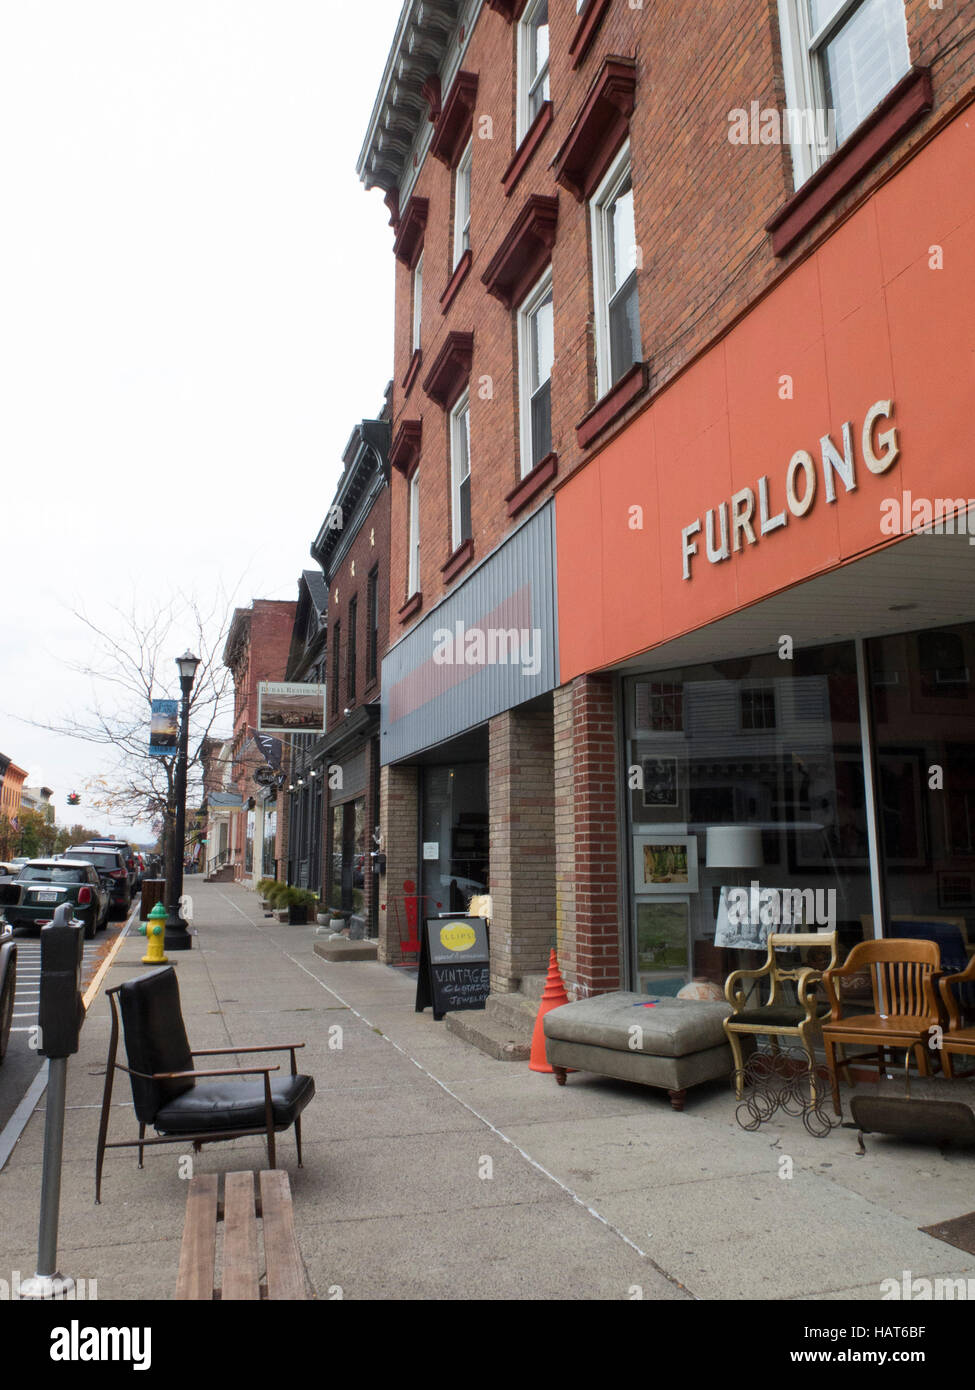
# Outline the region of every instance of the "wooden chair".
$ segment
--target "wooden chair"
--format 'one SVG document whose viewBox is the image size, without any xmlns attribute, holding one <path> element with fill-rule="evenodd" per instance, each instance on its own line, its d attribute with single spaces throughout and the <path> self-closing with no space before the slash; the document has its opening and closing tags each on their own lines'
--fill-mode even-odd
<svg viewBox="0 0 975 1390">
<path fill-rule="evenodd" d="M 921 1075 L 929 1076 L 928 1045 L 930 1030 L 939 1025 L 940 1015 L 933 981 L 940 968 L 940 951 L 933 941 L 896 940 L 863 941 L 852 948 L 844 964 L 824 971 L 823 981 L 831 1006 L 830 1018 L 821 1028 L 831 1079 L 835 1114 L 841 1114 L 837 1069 L 844 1066 L 853 1085 L 844 1048 L 845 1044 L 873 1044 L 877 1050 L 852 1060 L 877 1057 L 879 1078 L 885 1065 L 887 1049 L 904 1049 L 908 1055 L 913 1051 Z M 839 984 L 844 977 L 867 972 L 872 980 L 874 1012 L 843 1018 Z"/>
<path fill-rule="evenodd" d="M 774 1051 L 778 1051 L 778 1037 L 798 1038 L 809 1060 L 812 1092 L 815 1099 L 815 1064 L 813 1035 L 829 1012 L 816 997 L 816 990 L 823 973 L 808 965 L 786 966 L 780 964 L 782 950 L 786 948 L 825 947 L 830 953 L 829 966 L 836 964 L 836 932 L 789 932 L 769 934 L 767 960 L 756 970 L 736 970 L 726 980 L 725 995 L 734 1012 L 724 1020 L 724 1029 L 735 1060 L 736 1098 L 742 1099 L 744 1066 L 740 1035 L 765 1035 L 769 1037 Z M 767 978 L 770 982 L 769 998 L 761 1005 L 749 1005 L 750 988 L 742 986 L 745 981 L 756 983 Z M 785 997 L 784 985 L 791 982 L 795 985 L 796 1004 Z"/>
<path fill-rule="evenodd" d="M 275 1167 L 275 1134 L 294 1125 L 299 1168 L 301 1164 L 300 1114 L 316 1093 L 313 1078 L 297 1074 L 295 1052 L 305 1044 L 238 1046 L 190 1051 L 183 1021 L 175 970 L 172 965 L 128 981 L 106 991 L 111 1008 L 112 1026 L 96 1154 L 96 1204 L 99 1200 L 105 1148 L 138 1147 L 141 1169 L 145 1146 L 166 1143 L 192 1144 L 197 1152 L 202 1144 L 258 1134 L 266 1139 L 270 1169 Z M 139 1139 L 107 1142 L 114 1074 L 117 1069 L 129 1074 L 139 1131 Z M 271 1081 L 271 1073 L 279 1070 L 277 1064 L 195 1071 L 195 1057 L 290 1051 L 291 1075 Z M 117 1062 L 120 1006 L 129 1067 Z M 146 1138 L 146 1126 L 152 1124 L 160 1138 Z M 228 1082 L 225 1078 L 247 1078 Z"/>
<path fill-rule="evenodd" d="M 955 990 L 958 985 L 970 987 L 975 978 L 975 956 L 961 973 L 943 976 L 939 981 L 939 989 L 948 1020 L 948 1028 L 942 1037 L 941 1060 L 946 1077 L 953 1078 L 954 1074 L 951 1059 L 951 1054 L 975 1055 L 975 1027 L 964 1027 Z"/>
</svg>

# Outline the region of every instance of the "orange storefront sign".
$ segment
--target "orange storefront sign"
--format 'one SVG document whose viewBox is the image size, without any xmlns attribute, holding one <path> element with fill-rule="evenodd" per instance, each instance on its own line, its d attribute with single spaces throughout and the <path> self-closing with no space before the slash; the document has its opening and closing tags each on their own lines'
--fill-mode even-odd
<svg viewBox="0 0 975 1390">
<path fill-rule="evenodd" d="M 935 137 L 817 250 L 556 494 L 561 680 L 621 661 L 889 543 L 891 497 L 966 499 L 975 495 L 975 112 L 970 108 Z"/>
</svg>

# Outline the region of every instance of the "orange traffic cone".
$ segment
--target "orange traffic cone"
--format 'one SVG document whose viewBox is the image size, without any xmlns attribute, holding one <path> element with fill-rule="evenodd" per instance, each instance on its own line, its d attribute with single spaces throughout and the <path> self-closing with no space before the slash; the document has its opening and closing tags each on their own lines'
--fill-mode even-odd
<svg viewBox="0 0 975 1390">
<path fill-rule="evenodd" d="M 545 1015 L 551 1010 L 569 1002 L 563 981 L 557 964 L 556 951 L 552 949 L 547 977 L 534 1029 L 530 1058 L 530 1069 L 539 1072 L 553 1074 L 555 1069 L 547 1062 L 543 1021 Z"/>
</svg>

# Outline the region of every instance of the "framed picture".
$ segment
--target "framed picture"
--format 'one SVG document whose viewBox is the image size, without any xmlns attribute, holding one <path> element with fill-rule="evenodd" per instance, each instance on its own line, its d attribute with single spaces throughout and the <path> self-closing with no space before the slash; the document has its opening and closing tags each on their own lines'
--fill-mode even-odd
<svg viewBox="0 0 975 1390">
<path fill-rule="evenodd" d="M 677 890 L 696 894 L 698 887 L 697 837 L 693 835 L 672 833 L 663 830 L 653 834 L 639 834 L 634 837 L 634 867 L 635 891 L 639 894 L 649 893 L 671 895 Z"/>
<path fill-rule="evenodd" d="M 690 906 L 687 898 L 675 897 L 636 902 L 636 924 L 637 952 L 636 967 L 638 992 L 656 995 L 674 995 L 690 977 Z"/>
<path fill-rule="evenodd" d="M 975 907 L 975 871 L 939 871 L 937 875 L 937 899 L 939 909 L 954 909 Z"/>
<path fill-rule="evenodd" d="M 682 748 L 672 752 L 665 748 L 650 748 L 646 744 L 632 743 L 630 747 L 630 760 L 627 772 L 627 780 L 630 791 L 632 820 L 635 824 L 687 822 L 687 770 Z"/>
<path fill-rule="evenodd" d="M 886 866 L 892 870 L 924 867 L 927 863 L 927 842 L 922 789 L 923 749 L 899 749 L 889 748 L 878 751 L 877 762 L 878 815 Z"/>
<path fill-rule="evenodd" d="M 869 850 L 867 829 L 866 798 L 861 749 L 852 747 L 837 747 L 833 749 L 793 755 L 789 842 L 789 870 L 791 874 L 816 873 L 835 873 L 844 868 L 867 869 Z"/>
</svg>

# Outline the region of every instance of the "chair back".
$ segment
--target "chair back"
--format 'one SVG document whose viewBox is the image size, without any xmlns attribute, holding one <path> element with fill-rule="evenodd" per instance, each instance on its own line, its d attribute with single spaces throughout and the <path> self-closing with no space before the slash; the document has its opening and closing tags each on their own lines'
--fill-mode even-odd
<svg viewBox="0 0 975 1390">
<path fill-rule="evenodd" d="M 887 931 L 887 937 L 901 939 L 908 938 L 935 941 L 939 946 L 941 957 L 941 970 L 947 974 L 959 974 L 965 971 L 969 958 L 965 945 L 966 938 L 963 926 L 949 919 L 937 918 L 932 919 L 893 917 Z M 975 986 L 971 983 L 952 986 L 959 1005 L 967 1009 L 975 1008 Z"/>
<path fill-rule="evenodd" d="M 139 1122 L 151 1124 L 162 1105 L 194 1086 L 193 1080 L 155 1081 L 149 1079 L 153 1073 L 192 1071 L 194 1066 L 182 1018 L 177 978 L 173 966 L 167 967 L 126 981 L 117 991 L 119 999 L 129 1069 L 142 1075 L 131 1075 L 134 1108 Z"/>
<path fill-rule="evenodd" d="M 940 951 L 936 941 L 912 939 L 896 940 L 884 939 L 857 943 L 850 951 L 843 968 L 845 973 L 869 972 L 873 986 L 875 1011 L 883 1017 L 913 1017 L 925 1019 L 937 1014 L 937 1007 L 933 996 L 932 977 L 941 968 Z"/>
</svg>

